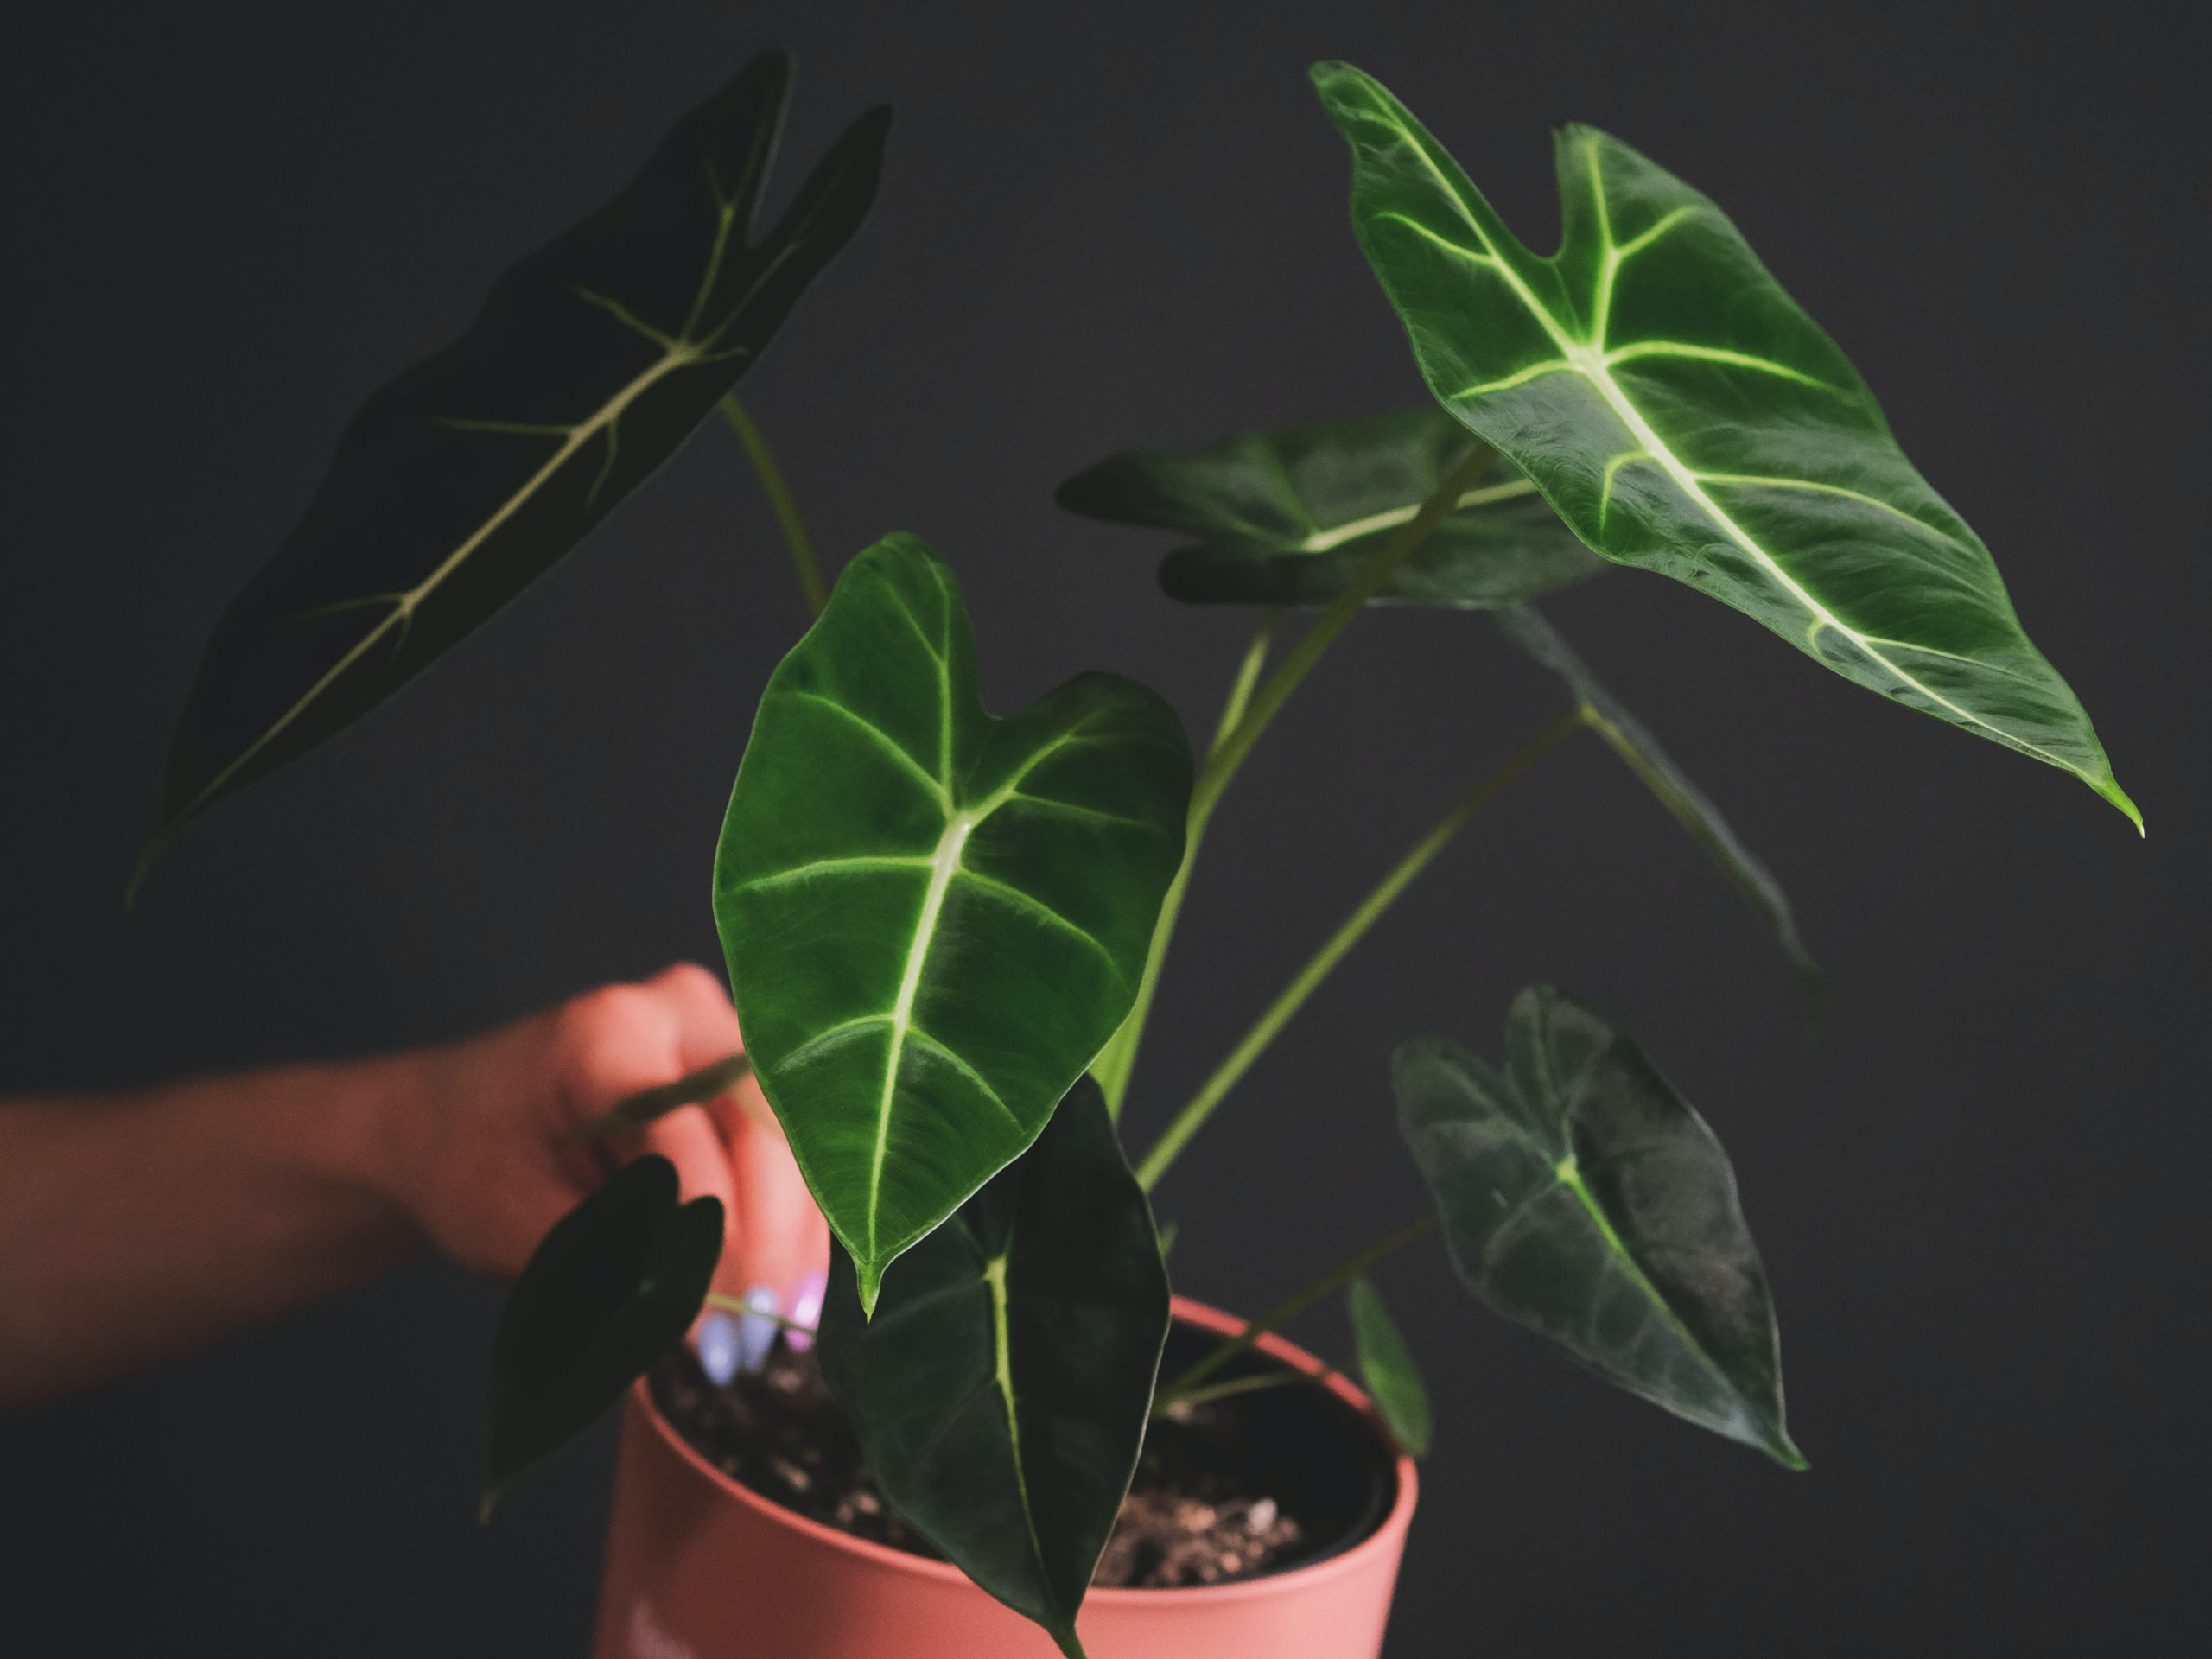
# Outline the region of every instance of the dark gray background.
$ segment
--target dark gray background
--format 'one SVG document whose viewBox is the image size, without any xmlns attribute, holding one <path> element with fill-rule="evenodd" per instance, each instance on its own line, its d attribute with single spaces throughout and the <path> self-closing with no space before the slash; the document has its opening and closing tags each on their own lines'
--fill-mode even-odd
<svg viewBox="0 0 2212 1659">
<path fill-rule="evenodd" d="M 1420 383 L 1344 220 L 1344 162 L 1301 77 L 1313 56 L 1350 56 L 1393 84 L 1540 245 L 1552 234 L 1548 125 L 1598 122 L 1710 191 L 1867 373 L 1915 458 L 1996 548 L 2028 626 L 2084 696 L 2152 826 L 2147 844 L 2078 783 L 1874 699 L 1686 588 L 1624 573 L 1567 597 L 1554 613 L 1781 874 L 1838 988 L 1830 1035 L 1808 1035 L 1779 954 L 1681 835 L 1593 743 L 1554 758 L 1477 827 L 1351 958 L 1162 1190 L 1185 1289 L 1236 1308 L 1268 1300 L 1419 1203 L 1382 1086 L 1387 1048 L 1431 1030 L 1490 1048 L 1514 989 L 1555 978 L 1635 1030 L 1728 1141 L 1779 1297 L 1802 1478 L 1616 1395 L 1465 1302 L 1434 1252 L 1393 1264 L 1384 1281 L 1430 1372 L 1440 1417 L 1391 1653 L 2055 1653 L 2177 1648 L 2202 1555 L 2204 897 L 2202 774 L 2190 765 L 2205 607 L 2199 58 L 2113 6 L 2040 25 L 2018 8 L 1781 6 L 339 4 L 78 8 L 9 22 L 0 124 L 5 213 L 0 620 L 0 1089 L 84 1088 L 446 1037 L 715 944 L 705 896 L 711 843 L 759 686 L 803 620 L 757 490 L 723 432 L 708 431 L 583 551 L 397 706 L 190 834 L 131 916 L 118 903 L 168 726 L 209 624 L 300 511 L 355 404 L 458 330 L 501 267 L 614 190 L 673 118 L 763 45 L 796 46 L 803 67 L 784 187 L 865 103 L 902 109 L 879 214 L 746 386 L 827 547 L 842 555 L 893 526 L 931 537 L 963 574 L 996 707 L 1092 665 L 1133 672 L 1209 721 L 1246 625 L 1157 596 L 1147 540 L 1058 516 L 1052 485 L 1109 449 L 1417 402 Z M 471 1502 L 479 1378 L 497 1292 L 429 1263 L 195 1358 L 0 1427 L 0 1616 L 33 1653 L 582 1654 L 593 1601 L 611 1451 L 604 1436 L 478 1531 Z M 1469 779 L 1552 714 L 1558 691 L 1466 616 L 1387 613 L 1362 620 L 1273 730 L 1217 824 L 1130 1114 L 1141 1141 L 1399 848 Z M 1334 1312 L 1304 1333 L 1341 1353 Z"/>
</svg>

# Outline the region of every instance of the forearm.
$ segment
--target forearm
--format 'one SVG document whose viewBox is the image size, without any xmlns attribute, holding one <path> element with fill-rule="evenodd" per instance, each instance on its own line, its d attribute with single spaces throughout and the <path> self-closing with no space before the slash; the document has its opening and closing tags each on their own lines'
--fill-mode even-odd
<svg viewBox="0 0 2212 1659">
<path fill-rule="evenodd" d="M 0 1408 L 47 1398 L 198 1344 L 360 1280 L 409 1253 L 418 1235 L 382 1178 L 392 1161 L 393 1103 L 417 1085 L 410 1057 L 289 1068 L 168 1086 L 140 1095 L 0 1103 Z"/>
</svg>

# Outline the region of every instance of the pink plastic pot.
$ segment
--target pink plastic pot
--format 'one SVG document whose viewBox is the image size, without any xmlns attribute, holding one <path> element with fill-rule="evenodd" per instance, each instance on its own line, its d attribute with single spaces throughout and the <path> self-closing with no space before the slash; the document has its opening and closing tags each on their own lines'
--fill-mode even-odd
<svg viewBox="0 0 2212 1659">
<path fill-rule="evenodd" d="M 954 1567 L 854 1538 L 794 1514 L 726 1477 L 698 1456 L 657 1411 L 642 1381 L 631 1393 L 626 1412 L 594 1654 L 597 1659 L 1048 1659 L 1057 1652 L 1049 1637 L 975 1587 Z M 1343 1552 L 1279 1573 L 1218 1586 L 1171 1590 L 1102 1589 L 1088 1595 L 1077 1625 L 1090 1659 L 1377 1659 L 1405 1537 L 1417 1499 L 1414 1465 L 1400 1455 L 1389 1512 L 1376 1530 Z M 1240 1320 L 1178 1297 L 1178 1320 L 1221 1333 L 1242 1329 Z M 1273 1336 L 1262 1338 L 1262 1351 L 1315 1375 L 1325 1368 L 1296 1346 Z M 1363 1395 L 1338 1376 L 1325 1384 L 1363 1414 L 1372 1411 Z"/>
</svg>

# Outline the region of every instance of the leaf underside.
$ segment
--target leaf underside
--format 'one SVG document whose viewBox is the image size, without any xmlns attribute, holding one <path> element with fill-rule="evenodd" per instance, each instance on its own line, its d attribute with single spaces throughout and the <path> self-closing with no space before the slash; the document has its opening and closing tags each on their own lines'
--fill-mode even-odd
<svg viewBox="0 0 2212 1659">
<path fill-rule="evenodd" d="M 1718 808 L 1672 760 L 1649 730 L 1607 690 L 1547 620 L 1529 606 L 1500 608 L 1494 616 L 1499 630 L 1535 661 L 1560 677 L 1582 707 L 1585 719 L 1667 808 L 1767 924 L 1797 972 L 1809 1005 L 1817 1011 L 1825 999 L 1825 978 L 1801 938 L 1788 898 L 1767 867 L 1743 844 Z"/>
<path fill-rule="evenodd" d="M 709 1196 L 682 1204 L 674 1166 L 655 1154 L 628 1163 L 550 1230 L 508 1294 L 494 1339 L 488 1377 L 482 1504 L 485 1514 L 518 1478 L 589 1427 L 655 1360 L 681 1340 L 702 1305 L 722 1248 L 723 1217 L 720 1200 Z"/>
<path fill-rule="evenodd" d="M 1325 605 L 1464 461 L 1476 441 L 1446 410 L 1432 408 L 1255 432 L 1192 451 L 1134 451 L 1113 456 L 1061 485 L 1056 498 L 1063 507 L 1094 518 L 1181 531 L 1201 538 L 1198 545 L 1168 555 L 1160 571 L 1164 589 L 1183 601 Z M 1534 485 L 1509 466 L 1494 463 L 1382 587 L 1374 601 L 1486 608 L 1553 591 L 1605 569 L 1544 503 Z"/>
<path fill-rule="evenodd" d="M 1352 216 L 1362 245 L 1407 330 L 1419 365 L 1439 402 L 1523 472 L 1575 533 L 1606 558 L 1674 576 L 1745 613 L 1847 679 L 1999 743 L 2075 773 L 2140 825 L 2077 698 L 2022 631 L 1987 549 L 1905 459 L 1867 386 L 1837 347 L 1773 280 L 1731 222 L 1707 199 L 1601 131 L 1570 125 L 1556 139 L 1563 235 L 1557 254 L 1540 258 L 1516 238 L 1442 147 L 1384 87 L 1350 65 L 1322 63 L 1313 73 L 1324 105 L 1353 152 Z"/>
<path fill-rule="evenodd" d="M 251 580 L 217 626 L 172 741 L 154 830 L 138 877 L 181 827 L 222 798 L 305 753 L 382 702 L 541 575 L 673 454 L 766 347 L 803 292 L 863 222 L 876 190 L 890 111 L 866 113 L 832 147 L 769 232 L 756 238 L 757 214 L 790 99 L 791 60 L 774 52 L 755 60 L 678 124 L 621 195 L 502 277 L 467 334 L 377 393 L 355 416 L 306 515 L 273 560 Z"/>
<path fill-rule="evenodd" d="M 893 1507 L 988 1592 L 1045 1627 L 1068 1654 L 1078 1655 L 1074 1619 L 1137 1463 L 1170 1315 L 1169 1288 L 1148 1205 L 1125 1160 L 1096 1084 L 1082 1078 L 1030 1149 L 894 1267 L 872 1321 L 861 1312 L 852 1264 L 837 1251 L 817 1344 L 825 1374 L 851 1416 L 868 1464 Z"/>
<path fill-rule="evenodd" d="M 1179 721 L 1154 694 L 1113 675 L 1080 675 L 1005 721 L 982 710 L 969 626 L 949 569 L 916 537 L 892 536 L 849 565 L 822 619 L 771 677 L 736 781 L 716 860 L 715 907 L 750 1057 L 819 1205 L 857 1265 L 863 1303 L 872 1307 L 884 1266 L 941 1223 L 1028 1145 L 1131 1007 L 1161 899 L 1181 861 L 1192 766 Z"/>
<path fill-rule="evenodd" d="M 1403 1045 L 1393 1058 L 1393 1079 L 1406 1139 L 1434 1195 L 1449 1253 L 1460 1280 L 1492 1310 L 1548 1338 L 1597 1374 L 1688 1421 L 1755 1447 L 1790 1468 L 1804 1465 L 1785 1428 L 1777 1328 L 1765 1274 L 1738 1204 L 1732 1168 L 1713 1134 L 1632 1044 L 1560 991 L 1536 987 L 1516 998 L 1508 1020 L 1506 1066 L 1501 1072 L 1450 1043 L 1424 1039 Z"/>
</svg>

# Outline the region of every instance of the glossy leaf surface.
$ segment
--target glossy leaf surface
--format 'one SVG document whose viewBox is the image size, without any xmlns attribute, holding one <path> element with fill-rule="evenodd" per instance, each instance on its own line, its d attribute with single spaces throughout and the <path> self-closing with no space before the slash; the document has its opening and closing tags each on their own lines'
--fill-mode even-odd
<svg viewBox="0 0 2212 1659">
<path fill-rule="evenodd" d="M 808 285 L 862 223 L 877 188 L 889 111 L 865 114 L 833 146 L 770 232 L 756 238 L 755 219 L 790 98 L 790 60 L 768 54 L 682 121 L 620 197 L 505 275 L 464 336 L 378 391 L 353 420 L 304 518 L 219 620 L 172 741 L 149 859 L 181 826 L 217 801 L 311 749 L 379 704 L 547 570 L 673 453 L 761 353 Z"/>
<path fill-rule="evenodd" d="M 1528 607 L 1499 609 L 1495 617 L 1500 629 L 1538 663 L 1561 677 L 1580 705 L 1586 720 L 1676 818 L 1772 930 L 1815 1005 L 1823 995 L 1824 977 L 1801 938 L 1788 899 L 1767 867 L 1745 847 L 1718 808 L 1666 753 L 1649 730 L 1607 690 L 1547 620 Z"/>
<path fill-rule="evenodd" d="M 1196 451 L 1134 451 L 1111 457 L 1062 485 L 1056 498 L 1065 508 L 1095 518 L 1183 531 L 1201 537 L 1200 545 L 1169 555 L 1160 569 L 1161 585 L 1173 598 L 1197 602 L 1325 605 L 1465 459 L 1477 441 L 1445 410 L 1433 408 L 1247 434 Z M 1485 608 L 1545 594 L 1605 569 L 1513 468 L 1496 461 L 1379 592 L 1376 601 Z"/>
<path fill-rule="evenodd" d="M 1372 1281 L 1363 1276 L 1355 1279 L 1347 1289 L 1347 1310 L 1353 1332 L 1359 1378 L 1391 1434 L 1407 1452 L 1417 1458 L 1427 1455 L 1431 1445 L 1432 1415 L 1428 1395 L 1415 1361 Z"/>
<path fill-rule="evenodd" d="M 1438 142 L 1378 83 L 1349 65 L 1320 64 L 1313 73 L 1324 104 L 1353 151 L 1352 215 L 1363 247 L 1403 322 L 1430 390 L 1458 418 L 1522 469 L 1580 537 L 1610 559 L 1673 575 L 1747 613 L 1834 671 L 1886 696 L 2075 773 L 2139 823 L 2075 696 L 2023 632 L 1987 549 L 1904 458 L 1866 385 L 1840 352 L 1765 270 L 1732 224 L 1705 197 L 1603 132 L 1570 125 L 1556 139 L 1564 238 L 1556 255 L 1540 258 L 1516 238 Z"/>
<path fill-rule="evenodd" d="M 488 1384 L 482 1503 L 485 1513 L 518 1477 L 588 1428 L 655 1360 L 681 1340 L 702 1305 L 722 1248 L 723 1206 L 711 1196 L 681 1203 L 676 1170 L 664 1158 L 646 1154 L 624 1166 L 549 1231 L 509 1294 L 494 1338 Z"/>
<path fill-rule="evenodd" d="M 872 1322 L 861 1314 L 851 1263 L 838 1251 L 817 1344 L 825 1374 L 850 1414 L 867 1461 L 892 1505 L 988 1592 L 1044 1626 L 1069 1654 L 1079 1653 L 1073 1622 L 1136 1465 L 1170 1316 L 1168 1284 L 1147 1203 L 1123 1156 L 1096 1084 L 1086 1077 L 1077 1084 L 1031 1149 L 893 1267 Z"/>
<path fill-rule="evenodd" d="M 1739 1207 L 1732 1168 L 1714 1135 L 1630 1041 L 1561 992 L 1538 987 L 1517 997 L 1508 1017 L 1506 1066 L 1500 1071 L 1447 1042 L 1422 1039 L 1401 1046 L 1392 1064 L 1403 1133 L 1434 1195 L 1451 1258 L 1463 1282 L 1493 1310 L 1548 1337 L 1598 1374 L 1689 1421 L 1759 1449 L 1791 1468 L 1804 1465 L 1785 1431 L 1777 1328 L 1765 1273 Z"/>
<path fill-rule="evenodd" d="M 849 565 L 823 617 L 770 679 L 734 790 L 715 867 L 715 910 L 749 1054 L 820 1206 L 857 1264 L 863 1303 L 872 1306 L 883 1267 L 935 1227 L 1027 1147 L 1131 1007 L 1161 899 L 1181 861 L 1192 771 L 1184 734 L 1173 711 L 1146 689 L 1109 674 L 1080 675 L 1005 721 L 982 710 L 969 622 L 949 569 L 922 542 L 894 535 Z"/>
</svg>

